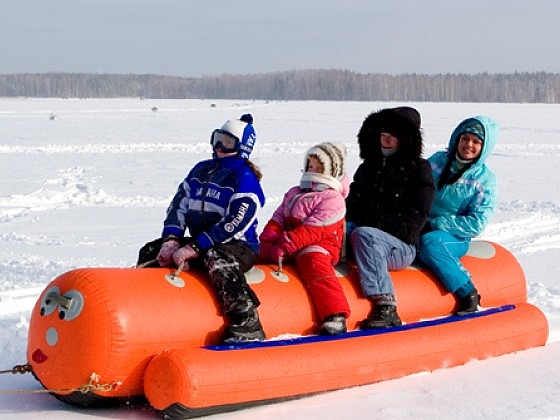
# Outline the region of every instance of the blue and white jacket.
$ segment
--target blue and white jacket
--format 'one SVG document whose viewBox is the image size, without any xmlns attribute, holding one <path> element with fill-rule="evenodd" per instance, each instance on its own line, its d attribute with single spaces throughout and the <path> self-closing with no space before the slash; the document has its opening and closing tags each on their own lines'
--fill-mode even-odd
<svg viewBox="0 0 560 420">
<path fill-rule="evenodd" d="M 482 124 L 485 130 L 485 137 L 482 150 L 479 159 L 469 168 L 462 175 L 456 182 L 444 185 L 440 188 L 436 188 L 436 194 L 428 220 L 432 228 L 442 230 L 461 238 L 469 239 L 478 235 L 484 230 L 493 214 L 497 202 L 496 187 L 496 178 L 493 172 L 487 167 L 485 162 L 495 145 L 498 134 L 498 125 L 490 118 L 483 116 L 473 117 Z M 451 135 L 447 151 L 437 152 L 428 159 L 431 165 L 434 181 L 436 186 L 448 160 L 455 160 L 457 145 L 461 132 L 461 123 Z"/>
<path fill-rule="evenodd" d="M 259 181 L 245 159 L 234 156 L 201 161 L 195 166 L 180 185 L 167 210 L 162 237 L 172 235 L 183 237 L 187 228 L 200 250 L 205 251 L 217 244 L 227 243 L 232 240 L 244 241 L 255 253 L 259 252 L 257 233 L 257 214 L 266 201 Z"/>
</svg>

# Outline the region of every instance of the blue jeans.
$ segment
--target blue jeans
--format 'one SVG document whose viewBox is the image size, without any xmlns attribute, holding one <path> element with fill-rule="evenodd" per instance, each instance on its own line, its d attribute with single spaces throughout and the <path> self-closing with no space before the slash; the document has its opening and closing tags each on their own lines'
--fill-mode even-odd
<svg viewBox="0 0 560 420">
<path fill-rule="evenodd" d="M 470 238 L 461 238 L 440 230 L 434 230 L 422 236 L 418 256 L 421 262 L 431 270 L 441 282 L 447 290 L 461 298 L 467 296 L 474 288 L 471 278 L 470 273 L 464 268 L 459 259 L 467 253 L 469 246 Z"/>
<path fill-rule="evenodd" d="M 416 255 L 416 249 L 414 245 L 406 244 L 399 239 L 379 229 L 365 226 L 357 227 L 350 233 L 350 241 L 358 270 L 358 275 L 363 293 L 367 297 L 375 295 L 394 295 L 394 288 L 392 280 L 389 274 L 389 270 L 396 270 L 408 267 L 413 261 Z"/>
</svg>

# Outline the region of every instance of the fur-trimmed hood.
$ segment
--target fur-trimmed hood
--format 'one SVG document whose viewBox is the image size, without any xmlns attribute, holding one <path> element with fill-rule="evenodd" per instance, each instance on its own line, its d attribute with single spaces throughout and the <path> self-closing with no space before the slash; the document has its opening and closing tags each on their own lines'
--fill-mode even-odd
<svg viewBox="0 0 560 420">
<path fill-rule="evenodd" d="M 382 132 L 389 133 L 398 138 L 400 142 L 399 150 L 397 154 L 404 158 L 412 161 L 416 161 L 422 156 L 423 150 L 423 144 L 422 133 L 420 127 L 420 115 L 414 108 L 406 107 L 400 107 L 396 108 L 387 108 L 372 113 L 366 117 L 358 134 L 359 155 L 363 160 L 380 159 L 382 155 L 381 150 L 380 135 Z"/>
</svg>

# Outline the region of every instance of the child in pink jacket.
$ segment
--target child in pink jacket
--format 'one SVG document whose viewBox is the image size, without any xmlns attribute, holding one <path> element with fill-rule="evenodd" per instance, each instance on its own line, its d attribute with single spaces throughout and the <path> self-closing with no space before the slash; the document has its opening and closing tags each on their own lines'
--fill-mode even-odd
<svg viewBox="0 0 560 420">
<path fill-rule="evenodd" d="M 339 260 L 344 233 L 345 209 L 345 199 L 349 190 L 349 182 L 344 169 L 345 149 L 341 146 L 326 142 L 314 146 L 305 153 L 304 170 L 299 186 L 292 187 L 284 196 L 283 201 L 275 211 L 260 236 L 260 258 L 276 261 L 280 258 L 295 260 L 300 275 L 307 288 L 322 323 L 320 331 L 321 335 L 337 335 L 347 331 L 346 320 L 350 314 L 350 308 L 334 269 Z"/>
</svg>

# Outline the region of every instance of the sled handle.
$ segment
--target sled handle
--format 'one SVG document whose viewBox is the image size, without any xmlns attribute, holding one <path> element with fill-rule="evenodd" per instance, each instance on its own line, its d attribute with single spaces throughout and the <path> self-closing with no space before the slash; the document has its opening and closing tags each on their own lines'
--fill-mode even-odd
<svg viewBox="0 0 560 420">
<path fill-rule="evenodd" d="M 177 287 L 184 287 L 185 283 L 181 278 L 179 275 L 183 270 L 185 263 L 186 262 L 181 262 L 183 263 L 180 263 L 177 269 L 174 273 L 165 275 L 165 278 L 168 282 Z"/>
<path fill-rule="evenodd" d="M 59 305 L 63 308 L 67 310 L 69 309 L 72 303 L 72 299 L 61 295 L 55 292 L 51 292 L 47 294 L 45 302 L 47 305 L 52 301 Z"/>
<path fill-rule="evenodd" d="M 278 267 L 277 274 L 280 275 L 282 274 L 282 266 L 283 258 L 284 257 L 280 256 L 278 258 Z"/>
<path fill-rule="evenodd" d="M 282 282 L 286 282 L 290 279 L 287 275 L 282 272 L 282 266 L 283 258 L 281 255 L 278 259 L 278 264 L 277 271 L 272 271 L 272 276 L 276 278 L 278 280 Z"/>
</svg>

